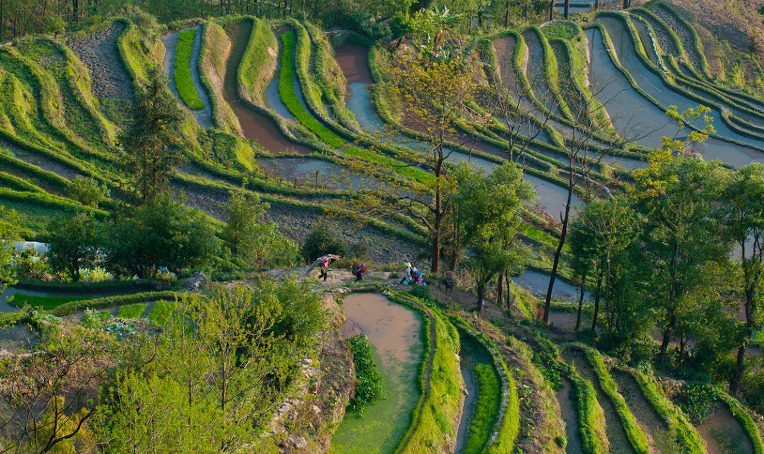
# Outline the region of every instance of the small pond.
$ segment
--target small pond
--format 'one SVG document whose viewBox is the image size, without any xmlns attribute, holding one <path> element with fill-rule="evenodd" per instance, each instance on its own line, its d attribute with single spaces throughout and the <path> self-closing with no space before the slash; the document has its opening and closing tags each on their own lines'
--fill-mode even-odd
<svg viewBox="0 0 764 454">
<path fill-rule="evenodd" d="M 416 378 L 423 351 L 421 336 L 422 323 L 421 318 L 417 313 L 378 294 L 349 294 L 341 303 L 352 331 L 365 333 L 376 350 L 377 363 L 384 377 L 384 388 L 385 398 L 367 407 L 361 415 L 348 412 L 333 437 L 330 453 L 343 454 L 387 454 L 393 452 L 411 423 L 412 415 L 420 395 Z"/>
</svg>

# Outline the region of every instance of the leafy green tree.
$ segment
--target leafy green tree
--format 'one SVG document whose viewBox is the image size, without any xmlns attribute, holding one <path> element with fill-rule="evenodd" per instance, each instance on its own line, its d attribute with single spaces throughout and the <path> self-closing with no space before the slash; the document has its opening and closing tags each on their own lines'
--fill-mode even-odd
<svg viewBox="0 0 764 454">
<path fill-rule="evenodd" d="M 611 335 L 616 324 L 617 316 L 616 306 L 612 300 L 615 292 L 614 280 L 619 273 L 618 264 L 623 262 L 619 257 L 639 235 L 639 229 L 637 217 L 626 200 L 620 199 L 591 202 L 579 216 L 571 224 L 570 244 L 575 258 L 574 265 L 580 275 L 582 282 L 586 282 L 587 275 L 591 272 L 597 277 L 597 287 L 601 288 L 603 278 L 605 282 L 604 292 L 608 331 Z M 592 328 L 594 332 L 598 320 L 600 295 L 596 295 Z M 580 324 L 584 288 L 581 289 L 576 326 Z"/>
<path fill-rule="evenodd" d="M 310 232 L 306 238 L 301 251 L 303 258 L 306 262 L 311 262 L 324 255 L 329 254 L 334 254 L 342 256 L 346 256 L 348 252 L 348 247 L 347 242 L 342 239 L 337 233 L 333 231 L 327 226 L 323 224 L 319 224 Z"/>
<path fill-rule="evenodd" d="M 132 180 L 133 189 L 142 205 L 149 204 L 160 193 L 164 190 L 176 164 L 180 162 L 182 155 L 178 143 L 178 128 L 182 120 L 182 115 L 175 100 L 166 88 L 165 81 L 160 71 L 155 68 L 150 71 L 147 83 L 138 96 L 133 111 L 133 121 L 120 137 L 120 143 L 125 153 L 125 170 Z"/>
<path fill-rule="evenodd" d="M 737 392 L 744 372 L 746 352 L 751 337 L 760 326 L 761 318 L 759 314 L 761 310 L 759 289 L 762 281 L 762 273 L 764 269 L 764 166 L 756 162 L 731 173 L 723 189 L 721 197 L 723 203 L 720 211 L 729 236 L 740 252 L 740 267 L 742 271 L 742 290 L 745 319 L 743 334 L 740 338 L 735 370 L 730 383 L 730 389 L 733 394 Z"/>
<path fill-rule="evenodd" d="M 129 276 L 150 277 L 156 275 L 160 268 L 165 268 L 179 276 L 183 267 L 204 266 L 219 250 L 219 241 L 215 235 L 209 220 L 203 213 L 185 206 L 168 194 L 160 194 L 147 205 L 136 207 L 131 212 L 117 214 L 110 224 L 105 242 L 107 268 L 116 275 Z"/>
<path fill-rule="evenodd" d="M 5 289 L 5 287 L 14 283 L 12 268 L 9 265 L 12 261 L 14 257 L 14 243 L 20 240 L 19 225 L 19 220 L 18 216 L 14 210 L 9 210 L 0 204 L 0 289 Z"/>
<path fill-rule="evenodd" d="M 526 203 L 535 199 L 536 195 L 532 186 L 523 180 L 523 173 L 513 163 L 505 163 L 494 169 L 490 175 L 483 177 L 467 165 L 460 165 L 456 173 L 459 184 L 454 198 L 455 216 L 465 245 L 468 249 L 467 256 L 467 264 L 476 280 L 478 293 L 478 310 L 482 312 L 486 287 L 493 278 L 507 270 L 521 267 L 527 262 L 529 251 L 523 246 L 518 237 L 519 232 L 524 224 L 520 214 Z"/>
<path fill-rule="evenodd" d="M 93 267 L 97 258 L 97 251 L 100 240 L 101 226 L 91 213 L 85 212 L 72 212 L 57 217 L 50 224 L 48 229 L 51 234 L 48 256 L 49 264 L 54 271 L 67 272 L 76 283 L 80 280 L 80 272 L 83 267 Z"/>
<path fill-rule="evenodd" d="M 268 223 L 258 220 L 269 207 L 269 204 L 261 202 L 259 195 L 240 192 L 234 192 L 225 206 L 228 216 L 228 221 L 222 232 L 221 236 L 233 254 L 240 256 L 249 264 L 254 264 L 258 266 L 290 266 L 294 264 L 298 255 L 298 247 L 296 243 L 279 232 L 275 223 Z"/>
<path fill-rule="evenodd" d="M 458 52 L 454 53 L 446 52 L 446 48 L 433 44 L 434 51 L 420 53 L 414 56 L 403 56 L 391 66 L 385 88 L 390 97 L 399 107 L 401 115 L 412 128 L 425 134 L 431 146 L 425 153 L 412 152 L 406 160 L 431 171 L 434 177 L 418 195 L 410 192 L 398 199 L 399 205 L 425 224 L 432 238 L 431 271 L 438 272 L 440 264 L 441 240 L 455 184 L 447 169 L 446 161 L 453 151 L 445 147 L 446 141 L 459 136 L 456 127 L 457 118 L 466 111 L 474 96 L 476 85 L 472 80 L 473 74 L 468 60 Z"/>
<path fill-rule="evenodd" d="M 687 304 L 692 299 L 692 295 L 702 291 L 704 286 L 711 285 L 702 272 L 710 262 L 720 263 L 726 260 L 727 248 L 721 236 L 719 225 L 712 218 L 712 202 L 716 199 L 722 175 L 719 163 L 672 155 L 670 150 L 658 150 L 651 155 L 649 168 L 634 171 L 636 188 L 634 195 L 635 208 L 644 216 L 641 259 L 652 271 L 647 280 L 651 286 L 651 296 L 655 309 L 661 312 L 663 337 L 659 353 L 659 360 L 665 359 L 667 349 L 676 332 L 678 324 L 683 317 L 692 317 Z"/>
</svg>

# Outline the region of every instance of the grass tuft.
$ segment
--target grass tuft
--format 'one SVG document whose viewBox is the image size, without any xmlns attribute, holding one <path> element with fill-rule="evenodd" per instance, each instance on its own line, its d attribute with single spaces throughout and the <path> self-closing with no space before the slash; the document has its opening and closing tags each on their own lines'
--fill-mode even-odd
<svg viewBox="0 0 764 454">
<path fill-rule="evenodd" d="M 196 29 L 189 29 L 179 33 L 174 64 L 174 76 L 177 89 L 183 102 L 190 108 L 196 110 L 202 110 L 205 106 L 204 102 L 200 100 L 191 75 L 190 67 L 193 44 L 196 34 Z"/>
</svg>

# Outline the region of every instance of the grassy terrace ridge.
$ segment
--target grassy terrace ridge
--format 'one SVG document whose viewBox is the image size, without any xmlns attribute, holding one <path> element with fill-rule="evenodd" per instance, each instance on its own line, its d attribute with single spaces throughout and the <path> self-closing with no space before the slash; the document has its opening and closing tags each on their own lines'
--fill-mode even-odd
<svg viewBox="0 0 764 454">
<path fill-rule="evenodd" d="M 759 136 L 737 126 L 726 118 L 723 114 L 725 108 L 695 92 L 684 90 L 678 86 L 662 71 L 654 66 L 647 57 L 638 34 L 627 17 L 617 12 L 604 11 L 596 14 L 595 18 L 602 17 L 613 18 L 621 21 L 635 47 L 635 53 L 646 68 L 661 78 L 668 89 L 701 104 L 709 107 L 720 113 L 720 117 L 723 123 L 735 133 L 754 139 L 762 139 Z M 620 63 L 613 49 L 613 43 L 606 28 L 603 24 L 594 22 L 585 27 L 595 27 L 599 29 L 606 43 L 605 47 L 614 66 L 626 77 L 633 89 L 660 109 L 667 111 L 666 106 L 639 87 L 633 77 Z M 757 146 L 740 141 L 734 138 L 721 137 L 714 134 L 709 135 L 725 142 L 764 151 L 764 146 Z M 691 124 L 689 128 L 696 129 Z"/>
<path fill-rule="evenodd" d="M 155 291 L 153 292 L 145 292 L 103 297 L 72 301 L 64 303 L 48 311 L 50 313 L 57 316 L 63 316 L 72 314 L 87 309 L 102 309 L 136 303 L 142 303 L 161 300 L 167 300 L 174 301 L 183 294 L 172 291 Z"/>
<path fill-rule="evenodd" d="M 345 148 L 341 150 L 344 155 L 349 157 L 381 164 L 401 175 L 422 182 L 426 182 L 432 179 L 431 175 L 421 169 L 409 166 L 402 162 L 386 156 L 374 153 L 358 147 L 350 145 L 343 139 L 329 129 L 317 119 L 302 105 L 294 88 L 296 78 L 294 62 L 294 32 L 287 32 L 280 35 L 282 46 L 282 60 L 281 71 L 279 75 L 279 92 L 284 103 L 297 120 L 315 134 L 318 138 L 329 146 L 336 149 L 344 146 Z"/>
<path fill-rule="evenodd" d="M 197 31 L 195 27 L 178 33 L 178 38 L 174 63 L 174 75 L 175 83 L 181 98 L 186 106 L 197 111 L 205 108 L 205 104 L 199 97 L 191 75 L 190 67 L 191 63 L 196 64 L 196 62 L 190 62 Z"/>
<path fill-rule="evenodd" d="M 229 133 L 240 136 L 242 135 L 241 129 L 238 120 L 223 96 L 223 84 L 227 59 L 231 52 L 232 44 L 224 30 L 217 22 L 207 21 L 202 25 L 201 49 L 198 60 L 200 81 L 209 95 L 213 119 L 215 127 Z"/>
</svg>

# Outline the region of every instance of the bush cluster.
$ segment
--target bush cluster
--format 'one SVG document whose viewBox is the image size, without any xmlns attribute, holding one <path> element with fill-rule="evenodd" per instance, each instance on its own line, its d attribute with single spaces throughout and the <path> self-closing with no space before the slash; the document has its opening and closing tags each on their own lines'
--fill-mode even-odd
<svg viewBox="0 0 764 454">
<path fill-rule="evenodd" d="M 366 405 L 382 397 L 382 376 L 378 369 L 373 357 L 373 348 L 365 334 L 360 334 L 353 337 L 349 340 L 351 350 L 353 354 L 353 359 L 356 369 L 356 375 L 358 382 L 355 395 L 350 401 L 348 407 L 353 411 L 361 413 Z"/>
<path fill-rule="evenodd" d="M 309 234 L 306 239 L 302 249 L 302 255 L 306 262 L 310 262 L 326 254 L 334 254 L 344 256 L 348 254 L 348 245 L 338 234 L 322 224 L 314 228 Z"/>
</svg>

